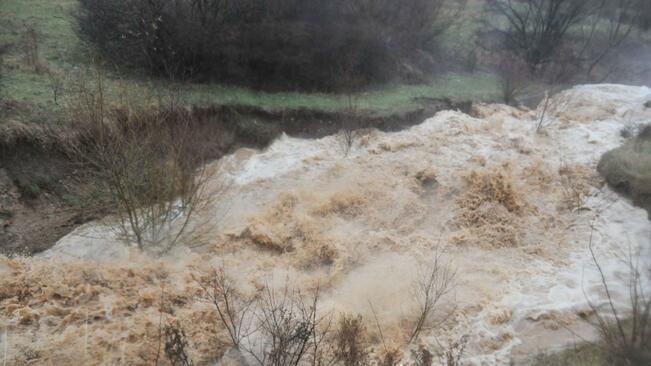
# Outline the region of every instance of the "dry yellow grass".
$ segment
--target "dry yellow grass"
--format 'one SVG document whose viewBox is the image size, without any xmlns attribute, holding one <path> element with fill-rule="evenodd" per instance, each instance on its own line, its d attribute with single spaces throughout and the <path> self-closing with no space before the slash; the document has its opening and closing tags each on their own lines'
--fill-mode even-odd
<svg viewBox="0 0 651 366">
<path fill-rule="evenodd" d="M 458 201 L 461 210 L 456 216 L 455 221 L 462 231 L 453 238 L 456 243 L 463 244 L 487 245 L 491 247 L 516 246 L 520 243 L 520 231 L 519 216 L 525 212 L 528 206 L 523 194 L 515 185 L 511 166 L 508 162 L 499 166 L 472 172 L 463 177 L 465 185 L 465 190 Z"/>
</svg>

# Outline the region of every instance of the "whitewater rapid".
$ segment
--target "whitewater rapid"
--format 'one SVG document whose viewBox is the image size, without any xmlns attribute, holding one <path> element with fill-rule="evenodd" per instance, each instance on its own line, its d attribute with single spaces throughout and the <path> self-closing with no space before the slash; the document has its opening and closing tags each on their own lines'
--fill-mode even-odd
<svg viewBox="0 0 651 366">
<path fill-rule="evenodd" d="M 594 171 L 601 155 L 625 142 L 621 132 L 651 121 L 651 110 L 643 106 L 651 99 L 649 88 L 612 85 L 587 85 L 574 88 L 554 97 L 553 108 L 547 111 L 544 130 L 536 130 L 542 110 L 525 110 L 499 105 L 475 105 L 471 116 L 457 111 L 443 111 L 419 125 L 400 132 L 386 133 L 372 130 L 360 132 L 348 155 L 337 135 L 311 141 L 283 136 L 262 152 L 243 149 L 212 164 L 210 186 L 220 196 L 201 214 L 206 233 L 193 249 L 179 248 L 164 259 L 149 259 L 117 242 L 108 223 L 93 223 L 75 230 L 42 257 L 63 265 L 77 261 L 105 266 L 128 262 L 171 268 L 180 273 L 190 267 L 226 264 L 244 288 L 260 281 L 279 285 L 288 280 L 302 288 L 322 287 L 322 311 L 362 314 L 373 328 L 372 303 L 387 335 L 400 342 L 406 332 L 404 324 L 414 311 L 413 285 L 420 267 L 426 266 L 437 252 L 457 270 L 457 286 L 442 306 L 441 313 L 454 310 L 451 320 L 423 335 L 422 343 L 433 350 L 466 338 L 468 343 L 463 360 L 474 365 L 508 365 L 515 358 L 566 346 L 577 340 L 573 332 L 589 338 L 595 334 L 580 319 L 590 312 L 587 299 L 597 304 L 605 300 L 600 279 L 587 248 L 591 234 L 593 246 L 617 301 L 625 305 L 626 254 L 633 253 L 636 258 L 648 258 L 651 242 L 651 222 L 643 211 L 606 187 Z M 522 209 L 508 211 L 493 201 L 480 207 L 501 220 L 497 231 L 492 222 L 473 226 L 462 221 L 474 173 L 494 179 L 504 173 Z M 579 202 L 572 202 L 571 189 L 580 190 Z"/>
</svg>

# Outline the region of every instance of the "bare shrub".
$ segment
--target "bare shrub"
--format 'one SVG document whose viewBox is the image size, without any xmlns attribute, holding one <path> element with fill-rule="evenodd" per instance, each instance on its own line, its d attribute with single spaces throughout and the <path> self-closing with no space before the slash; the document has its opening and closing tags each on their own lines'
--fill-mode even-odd
<svg viewBox="0 0 651 366">
<path fill-rule="evenodd" d="M 642 15 L 636 8 L 638 5 L 638 0 L 597 0 L 596 16 L 590 27 L 590 31 L 580 55 L 586 59 L 586 76 L 588 80 L 592 80 L 595 69 L 604 62 L 607 56 L 619 47 L 629 36 L 635 27 L 638 17 Z M 595 81 L 602 82 L 608 78 L 612 72 L 616 72 L 612 64 L 610 70 L 605 70 L 601 72 L 602 75 Z M 633 20 L 629 19 L 633 13 Z"/>
<path fill-rule="evenodd" d="M 536 114 L 536 132 L 541 133 L 553 124 L 556 117 L 566 109 L 571 99 L 562 97 L 557 93 L 561 90 L 557 87 L 554 87 L 550 90 L 545 91 L 543 100 L 537 109 Z"/>
<path fill-rule="evenodd" d="M 184 331 L 178 323 L 173 322 L 166 325 L 164 329 L 165 344 L 164 347 L 165 354 L 172 366 L 192 366 L 193 364 L 187 353 L 188 342 Z"/>
<path fill-rule="evenodd" d="M 338 143 L 344 157 L 348 156 L 360 134 L 360 129 L 362 128 L 361 121 L 362 116 L 360 114 L 356 100 L 353 95 L 348 95 L 348 104 L 343 113 L 343 117 L 340 122 L 340 130 L 337 137 Z"/>
<path fill-rule="evenodd" d="M 243 340 L 251 335 L 254 331 L 252 314 L 255 297 L 242 294 L 235 286 L 232 279 L 228 277 L 223 268 L 214 270 L 209 275 L 194 279 L 203 290 L 203 298 L 212 304 L 217 312 L 222 325 L 227 331 L 232 344 L 235 348 L 239 349 Z"/>
<path fill-rule="evenodd" d="M 622 308 L 616 304 L 611 288 L 608 284 L 608 280 L 593 248 L 593 228 L 589 244 L 589 250 L 600 277 L 602 287 L 606 295 L 605 309 L 600 304 L 596 304 L 586 295 L 589 305 L 595 316 L 596 320 L 593 324 L 599 332 L 605 349 L 607 364 L 618 366 L 639 366 L 651 364 L 651 296 L 647 291 L 647 285 L 651 277 L 651 270 L 647 267 L 641 267 L 633 254 L 629 251 L 626 261 L 629 271 L 627 280 L 628 288 L 628 298 L 627 308 Z"/>
<path fill-rule="evenodd" d="M 412 357 L 414 361 L 414 366 L 432 366 L 434 358 L 433 354 L 426 348 L 421 344 L 418 349 L 411 351 Z"/>
<path fill-rule="evenodd" d="M 536 127 L 536 131 L 539 132 L 541 131 L 549 125 L 548 114 L 550 107 L 551 101 L 550 96 L 548 91 L 545 91 L 545 94 L 542 105 L 542 108 L 538 114 Z"/>
<path fill-rule="evenodd" d="M 79 83 L 67 106 L 68 116 L 79 136 L 68 146 L 72 156 L 90 167 L 96 181 L 104 184 L 107 198 L 117 213 L 118 223 L 115 231 L 123 241 L 130 244 L 135 243 L 139 249 L 160 252 L 168 251 L 183 237 L 187 238 L 187 229 L 196 211 L 205 205 L 209 198 L 204 191 L 207 175 L 205 168 L 206 147 L 199 143 L 204 132 L 194 123 L 191 113 L 174 103 L 152 110 L 123 101 L 116 107 L 111 105 L 100 71 L 89 84 Z"/>
<path fill-rule="evenodd" d="M 317 308 L 319 297 L 318 288 L 312 297 L 306 300 L 299 291 L 290 289 L 288 285 L 278 292 L 267 285 L 263 294 L 259 297 L 256 315 L 257 319 L 257 333 L 255 337 L 258 341 L 249 338 L 244 348 L 255 360 L 260 366 L 296 366 L 308 358 L 308 354 L 316 342 L 319 341 L 318 328 L 321 321 L 317 314 Z"/>
<path fill-rule="evenodd" d="M 407 343 L 410 343 L 417 339 L 421 332 L 426 331 L 446 320 L 451 313 L 446 316 L 436 324 L 432 325 L 432 317 L 441 299 L 449 293 L 454 288 L 456 272 L 447 263 L 443 263 L 440 253 L 437 251 L 433 260 L 427 267 L 420 269 L 418 278 L 413 285 L 413 295 L 418 307 L 417 317 Z"/>
<path fill-rule="evenodd" d="M 367 342 L 367 332 L 361 316 L 353 316 L 344 314 L 340 317 L 335 331 L 334 340 L 334 354 L 336 361 L 344 366 L 365 366 L 368 359 Z"/>
<path fill-rule="evenodd" d="M 47 69 L 46 72 L 47 77 L 52 93 L 53 100 L 54 104 L 58 105 L 60 96 L 63 92 L 64 86 L 64 78 L 61 72 L 51 69 Z"/>
<path fill-rule="evenodd" d="M 440 364 L 447 366 L 462 366 L 461 359 L 465 351 L 467 343 L 467 337 L 464 336 L 459 340 L 450 345 L 448 348 L 439 353 Z"/>
</svg>

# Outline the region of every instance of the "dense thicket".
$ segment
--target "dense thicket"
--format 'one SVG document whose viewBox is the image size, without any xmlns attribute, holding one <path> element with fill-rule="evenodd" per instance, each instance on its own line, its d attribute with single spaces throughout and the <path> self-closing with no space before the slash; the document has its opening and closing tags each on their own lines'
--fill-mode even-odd
<svg viewBox="0 0 651 366">
<path fill-rule="evenodd" d="M 223 81 L 248 84 L 253 86 L 331 90 L 357 86 L 394 77 L 415 78 L 432 62 L 431 56 L 435 38 L 449 23 L 451 11 L 461 6 L 463 1 L 449 0 L 158 0 L 80 0 L 81 7 L 78 16 L 78 32 L 86 39 L 95 44 L 103 55 L 115 63 L 144 67 L 155 73 L 175 78 Z"/>
</svg>

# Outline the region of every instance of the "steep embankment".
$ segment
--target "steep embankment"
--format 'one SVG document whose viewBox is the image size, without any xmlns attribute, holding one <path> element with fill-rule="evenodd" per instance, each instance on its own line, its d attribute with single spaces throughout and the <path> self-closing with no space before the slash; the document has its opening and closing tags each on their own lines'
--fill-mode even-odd
<svg viewBox="0 0 651 366">
<path fill-rule="evenodd" d="M 586 296 L 596 303 L 603 300 L 600 281 L 586 249 L 592 232 L 594 248 L 619 300 L 627 294 L 618 280 L 626 270 L 621 255 L 649 253 L 651 226 L 644 211 L 634 207 L 603 184 L 595 169 L 601 155 L 623 143 L 620 130 L 649 121 L 651 110 L 643 106 L 651 97 L 651 89 L 610 85 L 580 86 L 556 97 L 545 115 L 543 131 L 535 131 L 542 111 L 524 111 L 500 105 L 475 105 L 472 115 L 451 111 L 442 112 L 419 125 L 396 134 L 368 130 L 358 136 L 347 157 L 343 139 L 333 136 L 314 141 L 282 137 L 263 152 L 243 149 L 212 164 L 211 190 L 219 193 L 194 227 L 198 234 L 194 249 L 181 248 L 166 257 L 153 260 L 117 243 L 108 223 L 92 223 L 73 232 L 40 258 L 3 259 L 0 263 L 0 326 L 7 331 L 1 338 L 10 364 L 25 362 L 47 363 L 152 363 L 157 354 L 161 318 L 177 318 L 190 340 L 190 353 L 197 364 L 218 357 L 225 349 L 214 310 L 196 297 L 200 291 L 193 277 L 215 266 L 225 266 L 244 291 L 252 291 L 265 283 L 276 286 L 288 281 L 305 290 L 321 287 L 321 310 L 362 314 L 372 334 L 375 322 L 369 303 L 373 304 L 385 336 L 400 347 L 408 330 L 405 325 L 414 314 L 413 283 L 437 251 L 457 268 L 457 286 L 437 315 L 453 310 L 453 316 L 438 328 L 426 332 L 421 342 L 432 350 L 467 338 L 465 357 L 471 364 L 504 364 L 536 351 L 562 346 L 575 339 L 567 329 L 590 336 L 580 318 L 590 312 Z"/>
</svg>

